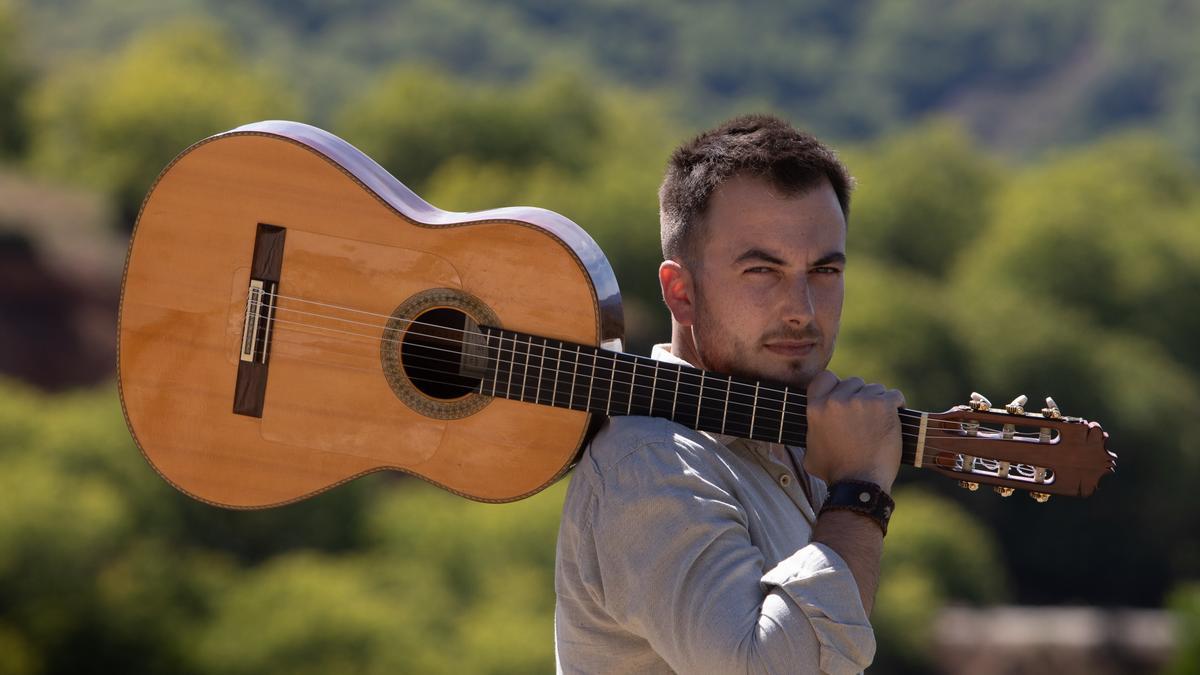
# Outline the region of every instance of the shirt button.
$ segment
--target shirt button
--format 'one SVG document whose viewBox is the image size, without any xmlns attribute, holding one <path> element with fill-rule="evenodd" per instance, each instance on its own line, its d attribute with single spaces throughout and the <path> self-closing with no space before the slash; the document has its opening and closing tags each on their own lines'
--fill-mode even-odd
<svg viewBox="0 0 1200 675">
<path fill-rule="evenodd" d="M 791 481 L 791 476 L 787 473 L 780 475 L 779 480 L 780 485 L 786 488 L 790 485 Z"/>
</svg>

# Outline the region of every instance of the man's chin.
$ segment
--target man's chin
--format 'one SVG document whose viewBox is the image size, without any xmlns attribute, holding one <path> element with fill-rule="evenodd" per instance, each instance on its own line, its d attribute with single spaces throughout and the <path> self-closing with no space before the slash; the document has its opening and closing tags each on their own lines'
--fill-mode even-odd
<svg viewBox="0 0 1200 675">
<path fill-rule="evenodd" d="M 804 391 L 815 376 L 824 370 L 823 366 L 819 367 L 813 364 L 807 359 L 790 359 L 781 364 L 777 362 L 764 367 L 756 367 L 751 371 L 739 372 L 733 374 L 751 379 L 769 381 L 787 385 L 791 390 Z"/>
</svg>

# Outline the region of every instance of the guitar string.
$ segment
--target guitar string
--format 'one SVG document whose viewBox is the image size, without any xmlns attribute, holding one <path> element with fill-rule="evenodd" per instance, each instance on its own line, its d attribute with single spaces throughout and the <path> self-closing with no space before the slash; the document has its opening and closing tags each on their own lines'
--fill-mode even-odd
<svg viewBox="0 0 1200 675">
<path fill-rule="evenodd" d="M 398 343 L 403 341 L 387 338 L 383 338 L 340 330 L 317 325 L 290 321 L 275 317 L 270 320 L 286 324 L 308 327 L 356 337 L 374 342 L 379 341 Z M 525 363 L 519 363 L 514 360 L 501 360 L 500 362 L 515 366 L 520 365 L 528 366 L 530 359 L 535 358 L 543 359 L 544 357 L 536 356 L 530 351 L 526 351 L 527 358 Z M 610 380 L 614 383 L 631 384 L 631 393 L 633 386 L 654 390 L 652 386 L 639 383 L 632 379 L 627 383 L 614 377 Z M 706 385 L 702 389 L 712 390 L 726 396 L 732 391 L 719 386 L 720 379 L 716 379 L 717 384 L 712 386 Z M 1040 434 L 1031 432 L 1014 431 L 1014 437 L 1027 438 L 1031 440 L 1040 439 Z M 932 438 L 942 437 L 959 438 L 959 434 L 939 434 L 932 429 L 927 431 L 927 437 Z M 515 338 L 505 338 L 501 337 L 501 341 L 507 339 L 514 343 L 514 349 L 510 350 L 497 347 L 497 352 L 506 352 L 511 353 L 515 356 L 518 352 L 515 348 L 517 342 Z M 424 345 L 424 348 L 459 355 L 461 351 L 454 349 L 446 349 Z M 731 398 L 730 402 L 737 406 L 754 409 L 754 404 L 736 400 Z M 902 420 L 906 417 L 910 419 L 919 420 L 921 415 L 909 413 L 900 412 L 898 413 Z M 554 349 L 562 353 L 575 354 L 562 348 L 547 345 L 540 345 L 545 349 Z M 777 403 L 784 403 L 783 399 L 766 398 L 766 402 Z M 449 332 L 458 332 L 458 329 L 447 328 L 433 324 L 425 324 L 443 328 Z M 919 427 L 917 423 L 906 423 L 902 421 L 902 425 L 912 428 Z M 447 359 L 439 359 L 444 363 L 452 363 L 458 365 L 458 361 Z M 615 370 L 615 364 L 621 362 L 613 359 L 613 367 L 604 367 L 611 371 Z M 738 382 L 739 387 L 746 388 L 750 387 L 749 383 Z M 456 341 L 446 338 L 433 338 L 446 342 L 454 342 Z M 740 391 L 739 396 L 750 396 L 749 391 Z M 685 392 L 686 395 L 694 396 L 699 399 L 702 395 L 698 394 Z M 806 409 L 806 405 L 802 402 L 795 404 L 801 409 Z M 567 360 L 556 357 L 550 357 L 564 364 Z M 593 379 L 598 379 L 602 382 L 609 382 L 607 378 L 597 378 L 593 375 Z M 276 308 L 286 311 L 299 311 L 286 308 Z M 540 370 L 544 370 L 544 364 L 536 367 Z M 689 387 L 698 388 L 696 384 L 688 384 Z M 611 358 L 596 354 L 595 356 L 602 358 Z M 300 312 L 300 313 L 312 315 L 312 313 Z M 981 427 L 985 430 L 991 429 L 988 427 Z M 337 317 L 326 317 L 335 319 Z M 361 324 L 363 322 L 352 322 Z M 457 341 L 462 345 L 462 341 Z M 574 360 L 569 363 L 574 364 Z M 773 390 L 779 392 L 782 390 Z M 1003 432 L 997 431 L 998 434 Z"/>
<path fill-rule="evenodd" d="M 275 293 L 266 292 L 262 295 L 286 299 L 364 314 L 391 319 L 391 315 L 387 315 L 290 296 Z M 488 339 L 495 336 L 480 332 L 454 328 L 423 322 L 413 319 L 395 319 L 399 322 L 407 323 L 409 325 L 423 325 L 437 328 L 447 332 L 454 332 L 469 335 L 479 336 Z M 347 319 L 330 315 L 325 315 L 277 306 L 276 309 L 323 318 L 366 326 L 377 329 L 389 330 L 386 326 Z M 807 396 L 801 392 L 787 392 L 773 387 L 760 385 L 759 392 L 776 393 L 794 396 L 799 399 L 798 405 L 804 407 Z M 610 369 L 615 370 L 615 365 L 621 361 L 615 356 L 602 355 L 598 350 L 594 357 L 608 359 L 612 362 Z M 565 347 L 543 344 L 543 354 L 546 348 L 554 349 L 561 353 L 574 353 Z M 921 415 L 910 411 L 902 411 L 899 415 L 913 419 L 920 419 Z M 715 379 L 716 385 L 703 385 L 705 389 L 710 389 L 719 392 L 723 389 L 719 386 L 720 378 Z M 358 334 L 352 334 L 369 339 L 388 339 Z M 1020 434 L 1025 434 L 1032 438 L 1037 435 L 1030 432 L 1016 432 Z M 739 382 L 738 386 L 749 387 L 747 383 Z M 467 340 L 461 340 L 459 344 L 468 344 Z M 514 344 L 514 349 L 510 350 L 515 356 L 516 352 Z M 645 358 L 634 355 L 628 355 L 637 358 Z M 436 338 L 446 341 L 451 341 L 444 338 Z M 442 350 L 447 351 L 459 352 L 453 350 Z M 319 328 L 324 328 L 319 326 L 313 326 Z M 503 340 L 503 336 L 498 336 Z M 344 331 L 338 331 L 350 334 Z"/>
<path fill-rule="evenodd" d="M 931 444 L 926 444 L 925 449 L 930 459 L 929 464 L 933 461 L 934 453 L 945 453 L 956 454 L 951 451 L 940 449 Z M 910 465 L 914 463 L 916 455 L 915 449 L 902 448 L 901 459 L 907 461 Z M 745 437 L 738 434 L 730 434 L 737 437 L 766 442 L 779 443 L 778 436 L 770 438 L 754 438 L 752 429 Z M 445 380 L 416 377 L 406 372 L 406 377 L 415 382 L 425 382 L 439 384 L 445 384 Z M 292 354 L 280 351 L 279 356 L 303 360 L 310 360 L 299 354 Z M 495 397 L 518 402 L 533 403 L 519 398 L 507 398 L 500 396 Z M 572 404 L 576 404 L 582 395 L 575 393 L 572 397 Z M 701 421 L 708 423 L 712 422 L 711 416 L 702 416 Z M 596 412 L 585 409 L 581 410 L 574 407 L 568 407 L 568 409 L 586 412 Z M 296 345 L 303 343 L 282 341 L 287 344 Z M 470 390 L 475 393 L 481 393 L 473 386 Z M 352 356 L 356 355 L 342 352 L 343 355 Z M 337 364 L 338 367 L 347 367 L 342 364 Z M 560 402 L 558 409 L 563 407 Z M 370 372 L 365 369 L 355 369 Z M 911 437 L 915 435 L 911 434 L 907 435 Z"/>
<path fill-rule="evenodd" d="M 340 330 L 317 325 L 290 321 L 275 317 L 270 320 L 280 323 L 334 332 L 360 338 L 367 341 L 375 342 L 384 341 L 398 343 L 403 341 L 387 338 L 383 338 Z M 614 378 L 599 377 L 592 374 L 591 378 L 593 382 L 620 384 L 631 384 L 630 393 L 632 397 L 632 387 L 636 386 L 643 389 L 650 389 L 653 394 L 657 390 L 650 385 L 641 384 L 635 381 L 627 382 Z M 547 385 L 542 375 L 546 369 L 543 363 L 535 367 L 539 370 L 538 380 L 539 384 L 534 386 L 535 398 L 541 394 L 543 389 L 552 394 L 553 378 Z M 946 438 L 963 438 L 960 433 L 939 433 L 936 427 L 927 429 L 926 439 Z M 529 366 L 533 359 L 542 358 L 527 351 L 529 358 L 523 363 L 512 360 L 494 360 L 513 366 Z M 730 398 L 729 402 L 739 407 L 755 409 L 755 404 Z M 429 360 L 459 366 L 460 362 L 452 359 L 424 357 Z M 458 350 L 439 348 L 423 344 L 423 348 L 447 353 L 460 354 Z M 1038 434 L 1027 432 L 1015 432 L 1013 437 L 1022 437 L 1031 440 L 1038 438 Z M 679 393 L 700 400 L 702 397 L 700 393 L 685 391 L 681 389 Z M 904 428 L 911 429 L 919 428 L 919 424 L 902 421 L 900 425 Z M 981 426 L 980 431 L 985 433 L 994 431 L 997 435 L 1002 435 L 1001 431 L 987 427 Z M 724 388 L 706 386 L 703 388 L 717 390 L 723 395 L 729 393 Z M 715 418 L 710 415 L 704 417 L 705 421 L 711 423 L 724 419 L 719 417 Z M 783 403 L 782 399 L 767 398 L 764 402 L 777 403 Z M 550 357 L 560 363 L 569 363 L 574 367 L 575 361 L 568 362 L 564 359 L 557 359 Z M 905 431 L 904 435 L 911 437 L 918 437 L 918 433 Z M 515 355 L 517 351 L 497 348 L 497 352 L 509 352 Z M 565 376 L 566 371 L 560 367 L 552 370 Z M 748 391 L 737 392 L 741 397 L 749 396 Z M 455 341 L 445 338 L 435 338 L 447 343 Z M 697 389 L 697 384 L 686 384 L 688 388 Z M 528 385 L 522 387 L 518 385 L 518 391 L 529 389 Z M 798 409 L 807 408 L 802 404 L 796 404 Z M 506 394 L 511 392 L 511 387 L 507 387 Z M 438 372 L 431 369 L 425 369 L 431 372 Z M 738 383 L 744 386 L 749 386 L 744 383 Z M 521 396 L 524 400 L 524 394 L 517 394 Z M 340 353 L 348 355 L 344 351 Z M 594 366 L 584 366 L 591 367 L 595 370 Z M 987 438 L 985 435 L 980 438 Z M 566 352 L 572 354 L 575 352 Z"/>
<path fill-rule="evenodd" d="M 332 331 L 361 338 L 365 340 L 374 341 L 378 341 L 382 339 L 366 335 L 337 330 L 315 325 L 289 321 L 280 319 L 273 319 L 278 322 L 286 324 Z M 622 381 L 615 378 L 607 378 L 593 375 L 589 377 L 595 382 L 617 384 L 630 384 L 641 388 L 655 390 L 651 386 L 634 382 L 632 383 Z M 932 431 L 927 431 L 927 438 L 960 438 L 959 434 L 945 434 Z M 550 390 L 553 384 L 552 380 L 549 385 L 542 383 L 544 378 L 538 375 L 539 384 L 534 386 L 535 391 L 539 394 L 543 389 Z M 730 399 L 730 402 L 737 406 L 755 408 L 752 403 Z M 426 357 L 430 360 L 448 364 L 459 365 L 459 361 L 448 359 L 437 359 Z M 726 418 L 714 417 L 702 414 L 702 419 L 707 422 L 714 423 Z M 698 402 L 702 397 L 700 393 L 695 393 L 682 390 L 679 393 L 685 396 L 690 396 L 696 398 Z M 529 360 L 523 363 L 515 361 L 506 361 L 500 361 L 513 366 L 528 366 Z M 910 429 L 919 428 L 919 424 L 905 422 L 901 421 L 901 426 Z M 440 349 L 435 347 L 424 346 L 429 349 L 458 354 L 457 350 Z M 531 385 L 518 385 L 518 391 L 523 391 L 529 389 Z M 912 437 L 917 437 L 919 433 L 911 432 L 905 432 L 905 435 Z M 777 399 L 767 399 L 766 402 L 777 403 L 782 403 L 782 401 Z M 512 385 L 506 386 L 506 394 L 511 394 Z M 512 399 L 515 400 L 524 400 L 525 394 L 519 392 L 520 399 Z M 393 342 L 398 342 L 400 341 L 383 338 L 382 340 Z M 539 370 L 544 371 L 544 366 L 536 366 Z M 695 384 L 689 384 L 685 386 L 696 388 Z M 806 407 L 801 405 L 797 405 L 798 410 Z M 726 393 L 724 389 L 719 389 L 723 395 Z M 557 370 L 556 372 L 565 374 L 565 371 Z M 714 387 L 704 387 L 707 389 L 717 389 Z M 748 395 L 741 391 L 740 395 Z M 1018 432 L 1024 435 L 1027 432 Z M 533 355 L 532 358 L 539 358 Z M 1033 434 L 1028 434 L 1032 438 Z M 590 388 L 594 391 L 595 387 Z"/>
<path fill-rule="evenodd" d="M 928 466 L 936 463 L 939 454 L 944 453 L 953 457 L 956 462 L 961 462 L 961 453 L 940 448 L 931 443 L 925 445 L 926 460 L 921 466 Z M 902 447 L 901 460 L 911 465 L 915 465 L 916 450 Z M 987 482 L 989 478 L 998 478 L 998 476 L 990 476 L 986 474 L 968 474 L 963 473 L 962 478 L 974 478 L 979 482 Z M 1009 478 L 1020 483 L 1028 482 L 1028 486 L 1022 488 L 1031 490 L 1039 487 L 1043 488 L 1054 483 L 1040 484 L 1025 480 Z M 745 436 L 733 434 L 738 437 L 765 442 L 779 443 L 780 441 L 769 438 L 752 438 L 753 430 Z M 406 373 L 409 379 L 415 381 L 445 384 L 445 380 L 414 377 Z M 298 354 L 293 354 L 281 351 L 278 355 L 304 361 L 305 356 Z M 973 467 L 984 461 L 998 462 L 998 460 L 982 457 L 976 457 Z M 281 340 L 282 344 L 308 346 L 303 343 L 285 340 Z M 343 355 L 362 357 L 362 354 L 343 352 L 335 352 Z M 940 468 L 961 472 L 961 469 L 946 466 L 942 464 Z M 378 372 L 373 369 L 367 369 L 355 368 L 364 372 Z M 711 415 L 703 418 L 706 422 L 712 421 Z M 518 402 L 527 402 L 518 398 L 508 399 Z M 572 394 L 572 403 L 579 396 Z M 348 367 L 343 364 L 337 364 L 338 367 Z M 471 388 L 474 393 L 483 393 Z M 914 434 L 904 434 L 912 438 Z M 990 469 L 984 464 L 984 469 Z M 573 410 L 580 410 L 576 408 L 569 408 Z"/>
</svg>

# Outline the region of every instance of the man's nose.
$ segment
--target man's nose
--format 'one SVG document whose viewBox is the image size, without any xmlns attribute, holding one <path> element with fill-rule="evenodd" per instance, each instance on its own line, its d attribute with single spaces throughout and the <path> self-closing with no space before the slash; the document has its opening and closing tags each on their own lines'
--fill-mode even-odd
<svg viewBox="0 0 1200 675">
<path fill-rule="evenodd" d="M 810 287 L 806 276 L 802 275 L 791 284 L 785 296 L 782 315 L 785 321 L 792 322 L 802 326 L 807 325 L 811 322 L 814 316 L 813 304 L 810 292 Z"/>
</svg>

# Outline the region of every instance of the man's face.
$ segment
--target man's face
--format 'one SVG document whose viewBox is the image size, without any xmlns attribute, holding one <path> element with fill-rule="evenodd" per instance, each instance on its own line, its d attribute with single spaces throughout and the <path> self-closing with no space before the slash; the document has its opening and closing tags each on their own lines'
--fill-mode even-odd
<svg viewBox="0 0 1200 675">
<path fill-rule="evenodd" d="M 782 195 L 765 179 L 735 175 L 711 196 L 692 274 L 695 306 L 690 328 L 701 367 L 725 373 L 771 379 L 802 387 L 827 367 L 833 353 L 843 303 L 846 225 L 835 191 L 827 181 L 802 194 Z"/>
</svg>

